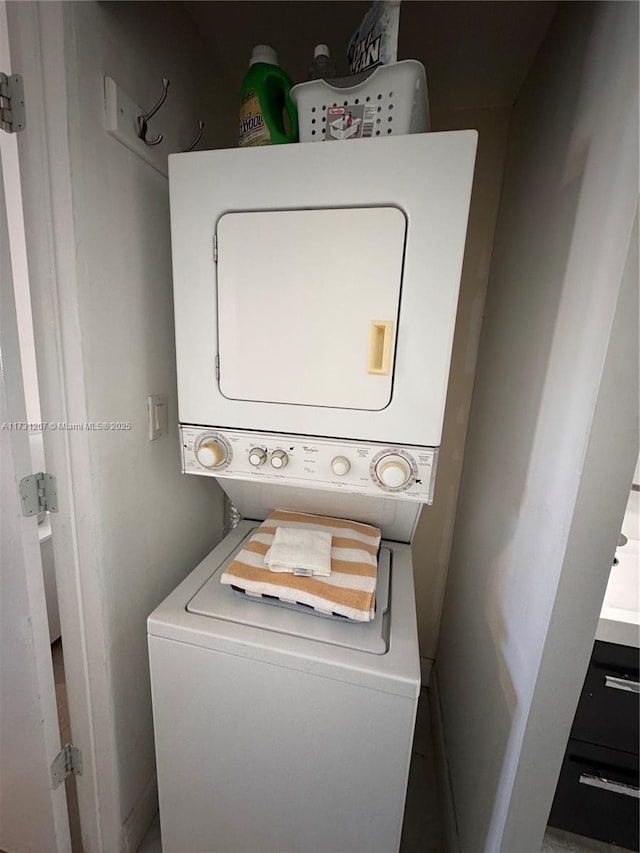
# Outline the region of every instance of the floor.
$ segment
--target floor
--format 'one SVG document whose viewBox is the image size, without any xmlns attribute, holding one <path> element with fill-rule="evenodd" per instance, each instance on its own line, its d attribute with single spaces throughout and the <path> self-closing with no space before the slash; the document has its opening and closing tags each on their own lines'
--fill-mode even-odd
<svg viewBox="0 0 640 853">
<path fill-rule="evenodd" d="M 434 763 L 434 753 L 428 693 L 424 688 L 421 694 L 418 710 L 400 853 L 445 853 L 440 817 L 440 803 Z M 587 839 L 549 828 L 545 836 L 542 853 L 615 853 L 623 853 L 620 848 Z M 162 853 L 159 819 L 155 819 L 137 853 Z M 538 853 L 535 851 L 518 851 L 518 853 Z"/>
<path fill-rule="evenodd" d="M 435 770 L 431 715 L 427 690 L 423 689 L 419 700 L 410 771 L 400 853 L 441 853 L 445 850 L 440 819 L 440 802 Z"/>
<path fill-rule="evenodd" d="M 54 674 L 60 736 L 62 746 L 72 742 L 71 730 L 67 697 L 64 666 L 62 642 L 59 637 L 51 646 Z M 76 778 L 73 774 L 65 781 L 72 846 L 72 853 L 82 853 L 82 846 L 77 796 Z"/>
</svg>

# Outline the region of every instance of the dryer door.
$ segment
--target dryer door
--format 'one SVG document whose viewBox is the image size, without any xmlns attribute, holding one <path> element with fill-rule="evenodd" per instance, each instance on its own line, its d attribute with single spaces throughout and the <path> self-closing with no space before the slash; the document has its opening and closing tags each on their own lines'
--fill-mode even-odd
<svg viewBox="0 0 640 853">
<path fill-rule="evenodd" d="M 406 226 L 405 214 L 396 207 L 374 207 L 240 212 L 223 214 L 217 225 L 218 279 L 219 390 L 228 399 L 377 411 L 386 408 L 392 397 L 395 341 L 400 301 Z"/>
</svg>

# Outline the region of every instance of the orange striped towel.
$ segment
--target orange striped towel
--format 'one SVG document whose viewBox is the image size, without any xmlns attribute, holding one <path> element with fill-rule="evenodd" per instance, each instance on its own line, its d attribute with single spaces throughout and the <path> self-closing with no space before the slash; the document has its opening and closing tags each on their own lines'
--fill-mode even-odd
<svg viewBox="0 0 640 853">
<path fill-rule="evenodd" d="M 272 596 L 284 602 L 303 604 L 325 614 L 341 615 L 356 621 L 368 622 L 374 618 L 375 596 L 377 573 L 377 555 L 381 537 L 381 530 L 369 525 L 351 521 L 282 510 L 276 510 L 260 525 L 247 543 L 221 576 L 221 582 L 254 596 Z M 331 562 L 331 576 L 322 578 L 297 576 L 287 573 L 274 573 L 263 563 L 278 526 L 326 531 L 332 535 Z"/>
</svg>

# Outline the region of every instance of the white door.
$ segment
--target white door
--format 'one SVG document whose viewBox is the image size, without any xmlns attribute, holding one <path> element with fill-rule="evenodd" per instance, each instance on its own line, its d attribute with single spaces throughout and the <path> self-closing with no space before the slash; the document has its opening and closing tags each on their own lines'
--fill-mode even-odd
<svg viewBox="0 0 640 853">
<path fill-rule="evenodd" d="M 46 601 L 36 517 L 22 516 L 18 487 L 19 480 L 31 472 L 27 429 L 21 427 L 26 418 L 10 257 L 4 187 L 0 156 L 0 848 L 7 853 L 52 853 L 70 849 L 69 825 L 64 784 L 53 789 L 50 767 L 60 748 L 55 690 L 46 611 Z"/>
<path fill-rule="evenodd" d="M 221 392 L 227 399 L 379 411 L 387 406 L 392 396 L 395 335 L 399 310 L 406 226 L 406 215 L 397 207 L 380 207 L 240 212 L 223 214 L 217 225 L 218 269 L 219 380 Z"/>
</svg>

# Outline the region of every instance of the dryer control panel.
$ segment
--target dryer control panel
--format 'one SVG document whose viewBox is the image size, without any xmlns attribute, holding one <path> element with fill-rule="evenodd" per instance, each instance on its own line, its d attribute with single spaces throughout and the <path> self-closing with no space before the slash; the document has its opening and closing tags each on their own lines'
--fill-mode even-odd
<svg viewBox="0 0 640 853">
<path fill-rule="evenodd" d="M 432 500 L 438 448 L 394 445 L 314 437 L 180 425 L 183 472 L 207 476 L 295 486 L 303 486 L 361 495 L 376 495 L 431 504 Z"/>
</svg>

